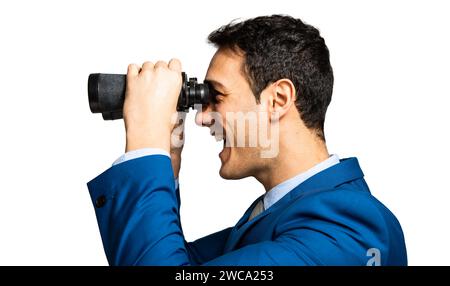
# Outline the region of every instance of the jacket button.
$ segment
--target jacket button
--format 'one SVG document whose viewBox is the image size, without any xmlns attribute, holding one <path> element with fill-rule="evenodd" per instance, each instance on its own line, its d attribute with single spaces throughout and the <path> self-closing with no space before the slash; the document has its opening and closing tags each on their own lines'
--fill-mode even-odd
<svg viewBox="0 0 450 286">
<path fill-rule="evenodd" d="M 106 202 L 106 197 L 103 195 L 102 195 L 98 197 L 95 202 L 95 206 L 98 208 L 100 208 L 104 206 Z"/>
</svg>

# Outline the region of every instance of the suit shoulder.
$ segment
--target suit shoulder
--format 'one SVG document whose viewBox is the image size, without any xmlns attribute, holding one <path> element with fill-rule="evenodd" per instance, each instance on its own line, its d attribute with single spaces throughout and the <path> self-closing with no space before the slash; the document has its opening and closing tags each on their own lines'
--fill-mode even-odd
<svg viewBox="0 0 450 286">
<path fill-rule="evenodd" d="M 380 251 L 382 259 L 382 265 L 406 265 L 406 248 L 403 234 L 400 224 L 392 213 L 374 197 L 370 193 L 368 189 L 358 187 L 361 182 L 355 184 L 344 184 L 332 189 L 311 191 L 293 197 L 285 207 L 279 208 L 274 235 L 276 237 L 287 235 L 292 239 L 299 241 L 301 245 L 307 244 L 309 248 L 314 249 L 314 253 L 319 253 L 322 260 L 329 264 L 340 264 L 348 260 L 350 265 L 364 265 L 367 260 L 364 261 L 367 250 L 376 249 Z M 339 246 L 337 250 L 334 246 Z"/>
<path fill-rule="evenodd" d="M 354 182 L 344 184 L 332 189 L 312 191 L 302 194 L 292 199 L 289 205 L 282 211 L 281 220 L 300 223 L 308 223 L 320 221 L 330 223 L 334 223 L 341 226 L 345 225 L 349 228 L 357 228 L 362 227 L 374 230 L 379 234 L 383 234 L 388 235 L 394 228 L 396 233 L 401 233 L 401 228 L 398 221 L 392 212 L 372 195 L 368 188 L 364 187 L 365 182 Z"/>
<path fill-rule="evenodd" d="M 301 208 L 305 207 L 309 208 L 313 206 L 321 206 L 325 208 L 334 209 L 340 211 L 346 211 L 369 213 L 373 215 L 378 214 L 387 213 L 392 214 L 387 207 L 386 207 L 372 195 L 366 185 L 359 182 L 351 182 L 339 186 L 335 188 L 308 192 L 295 198 L 292 202 L 292 206 L 295 208 L 301 206 Z M 323 210 L 322 208 L 317 208 L 318 211 Z"/>
</svg>

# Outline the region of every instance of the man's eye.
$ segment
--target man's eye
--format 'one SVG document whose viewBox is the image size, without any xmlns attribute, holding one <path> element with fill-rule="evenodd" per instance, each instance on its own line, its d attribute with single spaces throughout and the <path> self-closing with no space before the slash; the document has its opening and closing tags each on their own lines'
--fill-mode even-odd
<svg viewBox="0 0 450 286">
<path fill-rule="evenodd" d="M 221 102 L 222 100 L 221 95 L 222 97 L 222 94 L 213 88 L 210 88 L 210 101 L 215 104 Z"/>
<path fill-rule="evenodd" d="M 212 98 L 212 102 L 216 104 L 222 102 L 223 99 L 221 94 L 214 94 L 216 95 Z"/>
</svg>

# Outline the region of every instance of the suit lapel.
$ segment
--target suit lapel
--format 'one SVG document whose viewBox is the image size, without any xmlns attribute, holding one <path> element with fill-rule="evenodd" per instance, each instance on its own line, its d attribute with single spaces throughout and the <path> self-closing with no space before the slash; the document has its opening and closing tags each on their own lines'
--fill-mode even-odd
<svg viewBox="0 0 450 286">
<path fill-rule="evenodd" d="M 356 158 L 342 159 L 339 164 L 333 166 L 311 177 L 296 187 L 286 195 L 268 209 L 256 216 L 252 220 L 248 221 L 250 215 L 257 202 L 263 198 L 263 196 L 259 197 L 250 207 L 232 230 L 226 244 L 224 251 L 226 253 L 235 249 L 246 232 L 250 230 L 252 226 L 265 217 L 287 204 L 292 200 L 296 199 L 308 192 L 332 189 L 340 185 L 350 181 L 362 178 L 364 176 Z"/>
<path fill-rule="evenodd" d="M 233 228 L 231 232 L 225 247 L 225 253 L 233 250 L 239 242 L 240 240 L 247 231 L 248 230 L 255 224 L 270 213 L 269 210 L 264 211 L 249 221 L 248 219 L 249 219 L 251 212 L 255 204 L 253 204 L 240 220 L 237 225 Z"/>
</svg>

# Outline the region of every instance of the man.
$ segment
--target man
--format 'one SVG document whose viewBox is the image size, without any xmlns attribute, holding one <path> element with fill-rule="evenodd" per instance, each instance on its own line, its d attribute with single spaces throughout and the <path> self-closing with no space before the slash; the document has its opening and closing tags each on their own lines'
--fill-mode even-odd
<svg viewBox="0 0 450 286">
<path fill-rule="evenodd" d="M 181 159 L 181 148 L 171 147 L 171 134 L 174 128 L 172 116 L 175 112 L 181 84 L 181 63 L 177 60 L 128 66 L 124 117 L 126 132 L 126 152 L 113 166 L 88 184 L 94 205 L 107 258 L 111 265 L 407 265 L 404 237 L 400 225 L 392 213 L 371 195 L 356 158 L 339 159 L 337 155 L 329 155 L 325 144 L 324 125 L 326 109 L 331 100 L 333 79 L 328 50 L 317 29 L 289 16 L 274 15 L 226 25 L 210 34 L 209 40 L 219 48 L 211 61 L 205 80 L 211 85 L 212 100 L 196 117 L 197 123 L 210 128 L 213 135 L 223 137 L 225 147 L 220 154 L 221 164 L 220 175 L 226 179 L 237 179 L 253 176 L 264 186 L 266 193 L 252 204 L 236 225 L 190 243 L 185 242 L 178 213 L 180 205 L 177 180 Z M 250 141 L 255 128 L 245 127 L 240 135 L 232 126 L 239 120 L 235 114 L 259 114 L 256 121 L 258 138 L 265 126 L 270 130 L 265 134 L 276 146 L 276 152 L 265 152 L 273 146 L 261 144 L 237 144 Z"/>
</svg>

